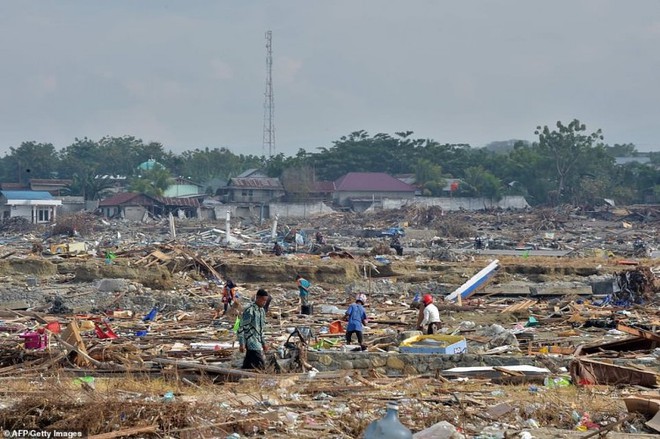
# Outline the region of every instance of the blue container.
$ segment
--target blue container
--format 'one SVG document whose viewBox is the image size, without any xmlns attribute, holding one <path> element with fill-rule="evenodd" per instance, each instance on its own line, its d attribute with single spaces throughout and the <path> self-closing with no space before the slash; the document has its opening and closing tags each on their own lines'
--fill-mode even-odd
<svg viewBox="0 0 660 439">
<path fill-rule="evenodd" d="M 401 423 L 398 418 L 398 404 L 390 401 L 387 405 L 387 410 L 384 417 L 369 424 L 366 429 L 363 438 L 366 439 L 412 439 L 413 437 L 412 432 Z"/>
<path fill-rule="evenodd" d="M 467 343 L 464 337 L 437 334 L 431 335 L 420 335 L 404 340 L 400 345 L 398 350 L 402 353 L 429 354 L 436 354 L 447 355 L 467 353 Z M 443 345 L 424 344 L 423 340 L 434 340 L 442 343 Z"/>
</svg>

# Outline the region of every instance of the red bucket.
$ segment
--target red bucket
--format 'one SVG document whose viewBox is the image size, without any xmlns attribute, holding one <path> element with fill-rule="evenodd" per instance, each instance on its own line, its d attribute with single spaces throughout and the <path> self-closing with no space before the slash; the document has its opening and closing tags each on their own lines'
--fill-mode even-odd
<svg viewBox="0 0 660 439">
<path fill-rule="evenodd" d="M 329 331 L 332 335 L 333 334 L 343 333 L 344 331 L 341 320 L 336 320 L 338 321 L 333 321 L 329 326 Z"/>
<path fill-rule="evenodd" d="M 45 328 L 49 331 L 53 333 L 58 334 L 61 332 L 61 327 L 59 322 L 51 322 L 47 324 L 46 324 Z"/>
</svg>

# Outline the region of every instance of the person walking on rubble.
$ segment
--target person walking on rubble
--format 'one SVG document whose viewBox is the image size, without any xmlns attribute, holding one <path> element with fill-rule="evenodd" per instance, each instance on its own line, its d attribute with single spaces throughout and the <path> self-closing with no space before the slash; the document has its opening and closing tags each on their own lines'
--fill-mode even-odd
<svg viewBox="0 0 660 439">
<path fill-rule="evenodd" d="M 398 233 L 395 233 L 392 237 L 390 244 L 390 248 L 391 248 L 395 249 L 396 253 L 399 257 L 403 255 L 403 247 L 400 240 L 399 235 Z"/>
<path fill-rule="evenodd" d="M 301 306 L 309 306 L 309 290 L 311 283 L 299 274 L 296 277 L 296 282 L 299 290 L 299 294 Z"/>
<path fill-rule="evenodd" d="M 346 343 L 351 344 L 353 334 L 356 334 L 358 342 L 362 350 L 366 350 L 366 347 L 363 341 L 363 325 L 366 325 L 368 321 L 364 307 L 366 300 L 366 294 L 361 293 L 356 296 L 355 302 L 349 306 L 344 316 L 344 320 L 347 321 L 346 336 Z"/>
<path fill-rule="evenodd" d="M 269 297 L 268 292 L 263 289 L 259 289 L 256 294 L 255 301 L 244 310 L 237 333 L 240 353 L 246 353 L 242 367 L 244 369 L 263 369 L 265 366 L 264 354 L 268 349 L 264 339 L 265 313 L 263 308 Z"/>
<path fill-rule="evenodd" d="M 427 326 L 426 334 L 435 334 L 439 330 L 441 322 L 439 315 L 439 311 L 437 307 L 433 302 L 433 298 L 431 294 L 427 294 L 423 296 L 422 301 L 424 307 L 423 316 L 423 320 L 418 325 L 418 330 L 423 330 L 424 326 Z"/>
<path fill-rule="evenodd" d="M 236 286 L 231 279 L 227 278 L 226 282 L 223 288 L 222 297 L 223 308 L 224 310 L 223 315 L 225 315 L 230 307 L 232 306 L 236 298 L 236 291 L 237 287 Z"/>
</svg>

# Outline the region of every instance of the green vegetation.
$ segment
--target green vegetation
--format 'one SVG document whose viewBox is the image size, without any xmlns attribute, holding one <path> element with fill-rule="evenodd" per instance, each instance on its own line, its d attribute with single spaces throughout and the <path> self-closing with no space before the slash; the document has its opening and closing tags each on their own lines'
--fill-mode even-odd
<svg viewBox="0 0 660 439">
<path fill-rule="evenodd" d="M 598 202 L 604 198 L 611 198 L 622 204 L 658 202 L 660 194 L 660 153 L 640 154 L 633 144 L 605 145 L 600 128 L 592 132 L 580 121 L 574 120 L 566 124 L 558 121 L 554 130 L 546 126 L 536 128 L 537 142 L 528 142 L 512 140 L 491 143 L 486 148 L 474 148 L 466 144 L 444 144 L 431 139 L 414 139 L 411 131 L 370 135 L 361 129 L 342 137 L 330 146 L 317 148 L 315 153 L 300 149 L 295 156 L 287 157 L 282 153 L 270 158 L 232 153 L 228 148 L 196 149 L 177 154 L 166 152 L 159 142 L 146 143 L 133 137 L 105 137 L 97 141 L 86 138 L 76 140 L 58 152 L 51 143 L 25 142 L 9 151 L 0 161 L 0 182 L 26 182 L 31 178 L 71 178 L 70 195 L 81 195 L 88 199 L 99 199 L 110 184 L 100 176 L 121 175 L 128 179 L 131 189 L 156 195 L 162 193 L 173 176 L 182 176 L 205 185 L 209 192 L 213 189 L 210 182 L 224 181 L 248 169 L 259 168 L 272 177 L 279 177 L 294 199 L 304 199 L 312 190 L 315 181 L 336 179 L 348 172 L 385 172 L 393 175 L 404 174 L 414 175 L 423 196 L 446 196 L 446 179 L 455 178 L 462 180 L 454 196 L 481 196 L 496 200 L 506 195 L 524 195 L 532 205 L 553 205 L 566 203 L 583 206 Z M 632 162 L 617 166 L 615 157 L 648 157 L 648 163 Z M 137 166 L 151 158 L 163 166 L 145 172 Z"/>
</svg>

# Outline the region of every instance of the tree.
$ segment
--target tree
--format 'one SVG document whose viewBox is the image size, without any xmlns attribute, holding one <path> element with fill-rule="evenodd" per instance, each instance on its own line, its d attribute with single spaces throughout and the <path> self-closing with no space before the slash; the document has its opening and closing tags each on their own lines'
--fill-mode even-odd
<svg viewBox="0 0 660 439">
<path fill-rule="evenodd" d="M 502 186 L 500 180 L 494 175 L 480 166 L 467 168 L 464 179 L 468 186 L 472 188 L 475 195 L 477 195 L 488 198 L 494 201 L 499 201 L 501 197 Z"/>
<path fill-rule="evenodd" d="M 615 144 L 612 146 L 607 145 L 605 146 L 607 154 L 613 157 L 635 157 L 638 153 L 634 144 L 629 143 L 627 144 Z"/>
<path fill-rule="evenodd" d="M 171 185 L 173 180 L 168 170 L 163 167 L 163 166 L 156 164 L 151 170 L 141 171 L 141 174 L 131 180 L 129 187 L 130 192 L 136 192 L 154 196 L 162 196 L 165 190 Z"/>
<path fill-rule="evenodd" d="M 293 201 L 303 201 L 309 199 L 309 195 L 314 189 L 314 183 L 315 179 L 313 167 L 307 165 L 306 166 L 286 168 L 283 172 L 281 178 L 282 184 L 286 192 L 291 195 Z"/>
<path fill-rule="evenodd" d="M 417 184 L 423 189 L 423 195 L 432 196 L 440 196 L 444 187 L 446 182 L 442 175 L 442 170 L 441 166 L 433 163 L 429 160 L 425 159 L 418 159 L 415 169 L 415 176 Z"/>
<path fill-rule="evenodd" d="M 587 129 L 585 125 L 575 119 L 565 126 L 561 121 L 556 122 L 557 130 L 552 131 L 545 125 L 542 129 L 539 125 L 534 133 L 539 136 L 539 147 L 542 152 L 546 154 L 552 159 L 557 181 L 557 191 L 558 201 L 565 198 L 565 188 L 567 180 L 576 176 L 576 163 L 580 162 L 591 148 L 603 137 L 600 129 L 590 134 L 586 133 Z"/>
<path fill-rule="evenodd" d="M 59 163 L 59 159 L 54 146 L 50 143 L 39 143 L 31 141 L 29 142 L 23 142 L 18 148 L 10 147 L 10 152 L 2 160 L 3 174 L 2 178 L 6 181 L 16 181 L 19 183 L 27 183 L 29 179 L 34 178 L 47 179 L 56 177 Z"/>
<path fill-rule="evenodd" d="M 319 178 L 326 180 L 334 180 L 349 172 L 384 172 L 392 175 L 412 172 L 417 158 L 416 146 L 424 140 L 412 140 L 408 138 L 412 133 L 406 132 L 397 133 L 398 139 L 380 132 L 372 137 L 364 130 L 353 132 L 347 136 L 342 136 L 339 141 L 334 141 L 332 148 L 319 148 L 320 153 L 313 154 L 311 158 Z"/>
<path fill-rule="evenodd" d="M 113 184 L 111 180 L 105 176 L 98 175 L 95 169 L 91 168 L 86 169 L 82 169 L 78 172 L 75 172 L 72 177 L 72 183 L 67 187 L 68 195 L 81 196 L 86 200 L 93 200 L 100 199 L 106 194 L 107 190 L 111 188 Z"/>
</svg>

